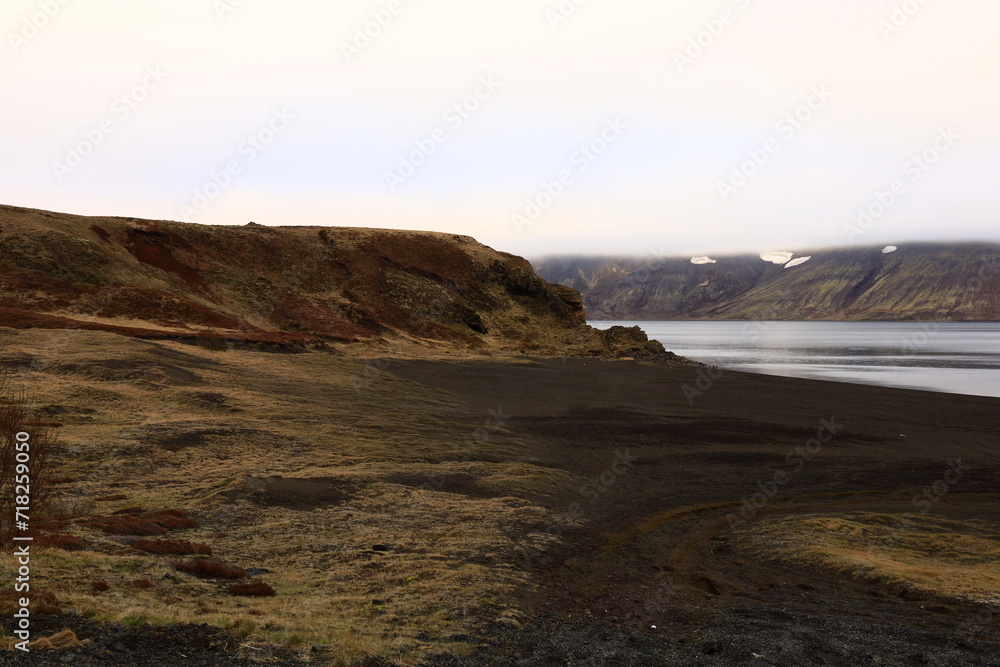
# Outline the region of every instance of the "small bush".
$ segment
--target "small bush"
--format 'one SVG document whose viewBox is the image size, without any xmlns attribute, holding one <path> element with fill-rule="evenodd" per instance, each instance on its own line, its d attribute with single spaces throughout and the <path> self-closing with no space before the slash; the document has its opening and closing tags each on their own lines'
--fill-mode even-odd
<svg viewBox="0 0 1000 667">
<path fill-rule="evenodd" d="M 146 579 L 137 579 L 131 582 L 134 587 L 143 589 L 152 587 L 152 583 Z"/>
<path fill-rule="evenodd" d="M 56 548 L 68 551 L 80 551 L 89 549 L 89 545 L 81 539 L 72 535 L 60 533 L 49 535 L 40 535 L 34 539 L 35 546 Z"/>
<path fill-rule="evenodd" d="M 77 478 L 69 477 L 55 477 L 48 480 L 52 484 L 66 484 L 75 482 Z"/>
<path fill-rule="evenodd" d="M 275 591 L 271 586 L 264 582 L 251 582 L 253 583 L 235 584 L 231 584 L 228 588 L 230 594 L 236 596 L 271 596 L 275 595 Z"/>
<path fill-rule="evenodd" d="M 108 583 L 101 581 L 92 581 L 92 587 L 95 591 L 104 592 L 110 589 L 110 585 Z"/>
<path fill-rule="evenodd" d="M 143 508 L 139 507 L 130 507 L 118 510 L 112 513 L 114 515 L 140 515 L 144 513 Z"/>
<path fill-rule="evenodd" d="M 212 550 L 210 546 L 205 544 L 199 544 L 182 541 L 156 540 L 139 540 L 131 545 L 135 548 L 153 554 L 186 555 L 212 555 Z"/>
<path fill-rule="evenodd" d="M 10 385 L 9 368 L 4 363 L 0 368 L 0 516 L 5 517 L 0 523 L 0 544 L 7 544 L 14 535 L 14 523 L 8 519 L 13 516 L 16 505 L 15 501 L 18 495 L 16 470 L 18 450 L 17 434 L 24 432 L 29 433 L 31 469 L 31 502 L 32 516 L 38 520 L 46 516 L 51 496 L 49 458 L 56 443 L 55 431 L 50 427 L 33 420 L 33 410 L 28 395 L 22 390 L 14 391 Z"/>
<path fill-rule="evenodd" d="M 175 561 L 174 566 L 177 570 L 201 577 L 206 578 L 229 579 L 241 579 L 247 576 L 246 571 L 242 568 L 234 567 L 224 564 L 220 561 L 212 559 L 191 559 L 187 561 Z"/>
</svg>

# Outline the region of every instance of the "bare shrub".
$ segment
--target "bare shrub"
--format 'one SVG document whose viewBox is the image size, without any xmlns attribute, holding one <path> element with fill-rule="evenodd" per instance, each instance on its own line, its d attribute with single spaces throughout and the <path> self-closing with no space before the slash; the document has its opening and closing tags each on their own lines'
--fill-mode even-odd
<svg viewBox="0 0 1000 667">
<path fill-rule="evenodd" d="M 39 519 L 44 515 L 50 498 L 49 459 L 56 441 L 55 434 L 51 427 L 34 421 L 30 401 L 25 390 L 12 390 L 9 371 L 0 369 L 0 514 L 4 519 L 0 524 L 0 541 L 4 544 L 10 543 L 15 532 L 15 524 L 7 519 L 14 516 L 16 507 L 21 506 L 17 497 L 30 496 L 29 517 Z M 28 433 L 27 450 L 17 437 L 20 433 Z M 27 462 L 23 461 L 25 453 L 29 456 Z M 22 461 L 17 460 L 20 453 Z"/>
</svg>

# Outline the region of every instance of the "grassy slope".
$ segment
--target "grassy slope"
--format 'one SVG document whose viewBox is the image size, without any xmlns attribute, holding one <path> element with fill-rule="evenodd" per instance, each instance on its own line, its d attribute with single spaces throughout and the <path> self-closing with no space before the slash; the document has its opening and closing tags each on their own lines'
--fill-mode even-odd
<svg viewBox="0 0 1000 667">
<path fill-rule="evenodd" d="M 214 623 L 246 635 L 248 642 L 330 646 L 329 655 L 348 660 L 372 653 L 403 659 L 426 650 L 431 636 L 435 650 L 468 651 L 465 638 L 482 621 L 516 623 L 520 613 L 514 590 L 527 591 L 525 574 L 511 566 L 515 538 L 550 519 L 540 502 L 566 482 L 561 473 L 525 460 L 522 443 L 491 423 L 489 414 L 468 414 L 449 397 L 395 377 L 372 365 L 322 352 L 282 355 L 242 351 L 215 352 L 175 343 L 141 341 L 105 333 L 0 329 L 3 359 L 18 366 L 18 381 L 31 388 L 44 416 L 64 423 L 57 475 L 77 479 L 61 488 L 60 513 L 73 520 L 137 505 L 151 511 L 177 507 L 192 513 L 202 525 L 166 537 L 211 545 L 216 557 L 239 566 L 270 569 L 262 578 L 279 592 L 274 598 L 234 598 L 219 585 L 173 571 L 171 557 L 142 554 L 95 529 L 73 524 L 68 530 L 93 545 L 89 552 L 50 551 L 38 557 L 35 573 L 40 588 L 55 594 L 62 609 L 110 620 Z M 94 597 L 91 581 L 109 582 L 111 591 Z M 152 589 L 135 589 L 130 583 L 139 577 L 153 582 Z M 118 501 L 94 502 L 112 493 L 126 496 Z M 13 567 L 9 554 L 3 554 L 0 567 Z M 371 550 L 376 543 L 389 547 L 384 553 Z"/>
<path fill-rule="evenodd" d="M 583 351 L 599 350 L 604 343 L 599 333 L 585 326 L 578 294 L 537 278 L 526 260 L 488 248 L 467 237 L 447 234 L 339 227 L 212 226 L 121 218 L 95 218 L 0 206 L 0 323 L 16 327 L 79 328 L 116 331 L 150 338 L 177 337 L 315 345 L 328 341 L 379 344 L 404 342 L 445 349 L 555 350 L 566 346 Z"/>
</svg>

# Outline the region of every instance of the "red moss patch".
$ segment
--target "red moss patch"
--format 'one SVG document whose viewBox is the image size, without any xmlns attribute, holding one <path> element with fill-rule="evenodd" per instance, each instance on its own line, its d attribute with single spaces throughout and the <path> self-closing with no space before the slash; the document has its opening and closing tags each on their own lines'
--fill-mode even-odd
<svg viewBox="0 0 1000 667">
<path fill-rule="evenodd" d="M 217 560 L 211 559 L 192 559 L 185 561 L 176 561 L 174 564 L 175 569 L 186 573 L 205 578 L 228 579 L 241 579 L 247 576 L 246 571 L 242 568 L 229 566 Z"/>
<path fill-rule="evenodd" d="M 131 582 L 133 587 L 139 588 L 143 589 L 152 587 L 152 583 L 148 580 L 144 579 L 137 579 Z"/>
<path fill-rule="evenodd" d="M 54 519 L 41 519 L 33 522 L 33 528 L 46 532 L 57 532 L 64 531 L 69 526 L 69 522 L 66 520 Z"/>
<path fill-rule="evenodd" d="M 164 527 L 168 530 L 177 530 L 197 527 L 198 523 L 195 519 L 188 517 L 186 513 L 182 511 L 174 509 L 168 509 L 149 514 L 148 517 Z"/>
<path fill-rule="evenodd" d="M 283 328 L 327 337 L 348 342 L 352 342 L 374 338 L 377 334 L 373 331 L 352 321 L 334 307 L 295 295 L 287 297 L 275 305 L 271 317 L 274 322 Z"/>
<path fill-rule="evenodd" d="M 93 581 L 91 585 L 94 590 L 100 592 L 104 592 L 110 589 L 110 585 L 108 583 L 101 581 Z"/>
<path fill-rule="evenodd" d="M 131 545 L 135 548 L 153 554 L 186 555 L 212 555 L 212 550 L 210 546 L 205 544 L 199 544 L 183 541 L 155 540 L 140 540 Z"/>
<path fill-rule="evenodd" d="M 254 582 L 242 584 L 231 584 L 228 588 L 230 594 L 236 596 L 271 596 L 275 595 L 275 590 L 269 585 L 263 582 Z"/>
<path fill-rule="evenodd" d="M 87 521 L 83 525 L 99 528 L 108 535 L 137 535 L 146 536 L 161 535 L 167 533 L 166 529 L 160 525 L 150 520 L 134 517 L 101 517 Z"/>
<path fill-rule="evenodd" d="M 92 225 L 89 229 L 100 237 L 102 241 L 110 243 L 112 238 L 109 232 L 97 225 Z"/>
<path fill-rule="evenodd" d="M 80 551 L 89 549 L 89 545 L 81 539 L 72 535 L 61 533 L 37 536 L 34 540 L 35 545 L 41 547 L 57 548 L 67 551 Z"/>
<path fill-rule="evenodd" d="M 75 482 L 77 478 L 67 477 L 56 477 L 50 479 L 49 482 L 51 484 L 66 484 Z"/>
<path fill-rule="evenodd" d="M 162 535 L 171 530 L 177 530 L 198 527 L 197 521 L 179 510 L 165 510 L 141 515 L 115 515 L 93 518 L 84 522 L 83 525 L 99 528 L 107 534 L 116 535 L 130 535 L 147 536 Z"/>
<path fill-rule="evenodd" d="M 128 251 L 141 262 L 148 265 L 179 277 L 190 286 L 197 289 L 208 291 L 207 285 L 201 275 L 194 269 L 175 258 L 169 249 L 147 242 L 134 242 L 127 246 Z"/>
<path fill-rule="evenodd" d="M 194 325 L 251 331 L 256 330 L 240 320 L 223 314 L 216 310 L 164 291 L 131 286 L 116 290 L 112 299 L 105 299 L 94 314 L 107 318 L 123 317 L 156 322 L 168 326 L 184 327 L 188 325 Z"/>
<path fill-rule="evenodd" d="M 129 508 L 124 508 L 113 512 L 113 515 L 141 515 L 146 511 L 140 507 L 131 507 Z"/>
<path fill-rule="evenodd" d="M 248 333 L 224 334 L 209 332 L 180 332 L 141 328 L 86 321 L 0 306 L 0 319 L 6 327 L 21 329 L 46 329 L 103 331 L 146 340 L 171 340 L 201 344 L 216 349 L 224 349 L 229 342 L 258 345 L 268 349 L 300 349 L 313 345 L 322 345 L 324 340 L 316 336 L 278 331 L 261 332 L 251 327 Z"/>
</svg>

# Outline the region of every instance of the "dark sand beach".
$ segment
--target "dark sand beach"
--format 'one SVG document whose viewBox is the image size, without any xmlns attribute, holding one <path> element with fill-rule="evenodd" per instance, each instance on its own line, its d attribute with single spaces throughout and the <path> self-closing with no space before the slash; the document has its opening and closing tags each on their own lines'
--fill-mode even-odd
<svg viewBox="0 0 1000 667">
<path fill-rule="evenodd" d="M 568 515 L 578 506 L 583 525 L 578 528 L 555 526 L 563 541 L 550 549 L 528 546 L 524 565 L 544 584 L 536 605 L 546 612 L 527 631 L 501 634 L 491 664 L 684 665 L 1000 665 L 999 607 L 962 601 L 866 578 L 771 561 L 767 544 L 751 553 L 744 538 L 758 522 L 784 517 L 874 515 L 936 517 L 994 532 L 1000 520 L 999 401 L 989 399 L 726 372 L 688 400 L 683 387 L 697 389 L 700 368 L 569 359 L 524 364 L 424 361 L 395 362 L 394 374 L 453 393 L 477 413 L 503 408 L 505 427 L 526 438 L 536 459 L 585 481 L 556 502 Z M 920 494 L 946 476 L 955 483 L 933 503 Z M 781 470 L 789 477 L 782 486 L 769 484 Z M 947 472 L 961 464 L 961 477 Z"/>
</svg>

